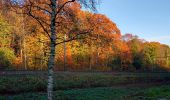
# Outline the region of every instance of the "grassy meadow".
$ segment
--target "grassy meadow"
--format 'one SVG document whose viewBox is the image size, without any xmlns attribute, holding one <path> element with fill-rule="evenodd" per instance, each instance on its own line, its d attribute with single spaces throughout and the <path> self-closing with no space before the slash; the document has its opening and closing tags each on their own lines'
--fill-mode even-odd
<svg viewBox="0 0 170 100">
<path fill-rule="evenodd" d="M 170 100 L 170 73 L 124 73 L 100 72 L 57 72 L 54 77 L 55 81 L 54 85 L 55 97 L 56 100 L 155 100 L 159 99 L 158 100 L 162 98 L 166 100 Z M 26 97 L 26 100 L 45 100 L 47 99 L 46 90 L 46 86 L 47 82 L 46 79 L 46 75 L 27 75 L 23 76 L 17 75 L 11 75 L 7 76 L 1 76 L 0 81 L 0 100 L 21 100 Z"/>
</svg>

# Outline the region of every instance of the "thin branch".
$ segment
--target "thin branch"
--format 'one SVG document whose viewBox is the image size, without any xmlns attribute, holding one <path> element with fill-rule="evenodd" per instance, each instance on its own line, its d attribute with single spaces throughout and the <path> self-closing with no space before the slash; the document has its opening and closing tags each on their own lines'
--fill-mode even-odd
<svg viewBox="0 0 170 100">
<path fill-rule="evenodd" d="M 75 40 L 84 39 L 86 38 L 73 38 L 71 39 L 60 42 L 59 42 L 54 45 L 58 45 L 64 43 L 70 42 Z"/>
<path fill-rule="evenodd" d="M 50 14 L 52 13 L 48 10 L 39 6 L 31 6 L 37 8 L 39 10 L 41 10 L 49 13 Z M 30 6 L 29 4 L 28 6 Z"/>
<path fill-rule="evenodd" d="M 65 40 L 63 38 L 59 37 L 55 38 L 59 40 Z"/>
<path fill-rule="evenodd" d="M 44 4 L 50 7 L 52 5 L 50 4 L 45 2 Z"/>
<path fill-rule="evenodd" d="M 75 0 L 70 0 L 72 1 L 68 1 L 64 3 L 61 7 L 60 6 L 57 12 L 56 13 L 56 17 L 58 13 L 59 14 L 62 9 L 63 9 L 66 4 L 73 2 L 75 2 Z"/>
<path fill-rule="evenodd" d="M 40 19 L 32 14 L 32 10 L 30 5 L 29 12 L 28 11 L 27 15 L 30 16 L 36 20 L 40 25 L 48 36 L 50 39 L 50 35 L 48 31 L 43 25 L 41 21 L 43 20 L 40 21 Z"/>
<path fill-rule="evenodd" d="M 14 6 L 10 1 L 10 5 L 14 10 L 13 11 L 17 14 L 25 14 L 32 17 L 32 18 L 36 20 L 43 29 L 45 33 L 46 33 L 49 38 L 50 38 L 50 35 L 48 31 L 44 26 L 43 23 L 49 26 L 51 26 L 49 24 L 42 20 L 38 17 L 37 17 L 34 15 L 32 13 L 33 9 L 32 11 L 32 7 L 36 7 L 42 10 L 45 10 L 46 12 L 46 10 L 42 8 L 37 6 L 33 6 L 33 2 L 32 2 L 29 0 L 28 0 L 30 4 L 31 5 L 23 6 Z M 18 12 L 16 8 L 21 8 L 19 9 L 28 8 L 29 9 L 28 13 L 21 12 L 23 13 Z"/>
<path fill-rule="evenodd" d="M 88 34 L 90 32 L 88 31 L 85 32 L 82 32 L 67 40 L 60 42 L 59 42 L 54 45 L 58 45 L 63 43 L 68 42 L 75 40 L 82 39 L 86 39 L 84 38 L 77 37 L 84 34 Z"/>
<path fill-rule="evenodd" d="M 50 35 L 47 29 L 45 29 L 45 28 L 41 22 L 40 20 L 39 20 L 31 14 L 29 12 L 29 15 L 37 21 L 43 29 L 50 39 Z"/>
</svg>

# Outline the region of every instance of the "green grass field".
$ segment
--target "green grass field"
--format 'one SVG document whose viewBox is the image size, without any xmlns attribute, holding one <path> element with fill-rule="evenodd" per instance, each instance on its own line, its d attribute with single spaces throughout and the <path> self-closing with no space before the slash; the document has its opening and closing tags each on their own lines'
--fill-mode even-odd
<svg viewBox="0 0 170 100">
<path fill-rule="evenodd" d="M 109 87 L 95 88 L 81 89 L 69 90 L 55 91 L 55 99 L 58 100 L 157 100 L 161 99 L 166 100 L 170 100 L 170 85 L 166 85 L 166 86 L 153 87 L 147 88 L 139 88 L 135 87 L 127 88 L 117 88 Z M 23 100 L 24 97 L 24 100 L 45 100 L 47 99 L 45 93 L 38 93 L 34 92 L 36 93 L 25 93 L 17 95 L 9 96 L 0 96 L 0 100 L 8 100 L 6 99 L 13 100 Z"/>
<path fill-rule="evenodd" d="M 93 73 L 87 72 L 89 73 L 82 72 L 76 73 L 78 72 L 60 72 L 55 75 L 55 82 L 54 86 L 55 94 L 55 99 L 58 100 L 157 100 L 161 99 L 170 100 L 170 73 L 120 73 L 116 74 L 110 73 Z M 14 76 L 1 76 L 0 81 L 0 100 L 24 100 L 37 100 L 46 100 L 46 84 L 47 84 L 45 76 L 18 76 L 12 75 Z"/>
</svg>

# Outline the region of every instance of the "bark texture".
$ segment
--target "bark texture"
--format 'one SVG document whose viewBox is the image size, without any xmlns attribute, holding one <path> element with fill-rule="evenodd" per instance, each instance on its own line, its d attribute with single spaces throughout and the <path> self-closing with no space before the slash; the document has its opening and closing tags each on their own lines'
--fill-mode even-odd
<svg viewBox="0 0 170 100">
<path fill-rule="evenodd" d="M 52 11 L 51 16 L 51 25 L 50 23 L 51 32 L 50 41 L 51 39 L 50 44 L 50 55 L 48 65 L 48 83 L 47 90 L 48 96 L 48 100 L 53 100 L 53 81 L 54 83 L 53 78 L 54 70 L 53 72 L 55 61 L 55 54 L 56 40 L 56 26 L 55 22 L 56 18 L 56 0 L 51 0 L 51 7 Z"/>
</svg>

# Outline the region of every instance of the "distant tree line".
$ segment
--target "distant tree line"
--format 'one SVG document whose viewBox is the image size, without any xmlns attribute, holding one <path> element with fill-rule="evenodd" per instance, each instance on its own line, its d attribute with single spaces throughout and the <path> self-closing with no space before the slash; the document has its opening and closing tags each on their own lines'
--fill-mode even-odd
<svg viewBox="0 0 170 100">
<path fill-rule="evenodd" d="M 80 4 L 75 4 L 65 8 L 68 10 L 62 14 L 69 14 L 66 16 L 61 15 L 59 20 L 65 20 L 58 28 L 59 33 L 57 41 L 59 44 L 56 50 L 55 66 L 55 70 L 73 70 L 86 71 L 90 70 L 107 71 L 132 71 L 155 70 L 170 69 L 170 49 L 168 45 L 162 44 L 158 42 L 148 42 L 133 35 L 129 34 L 122 35 L 116 24 L 104 15 L 100 14 L 96 14 L 86 11 L 82 10 Z M 0 2 L 0 68 L 3 69 L 29 70 L 46 70 L 49 56 L 49 45 L 48 36 L 44 32 L 40 25 L 36 23 L 33 19 L 23 14 L 18 14 L 11 9 L 6 2 Z M 62 40 L 74 37 L 77 31 L 89 32 L 86 35 L 82 34 L 78 36 L 80 38 L 73 41 L 62 44 Z"/>
</svg>

